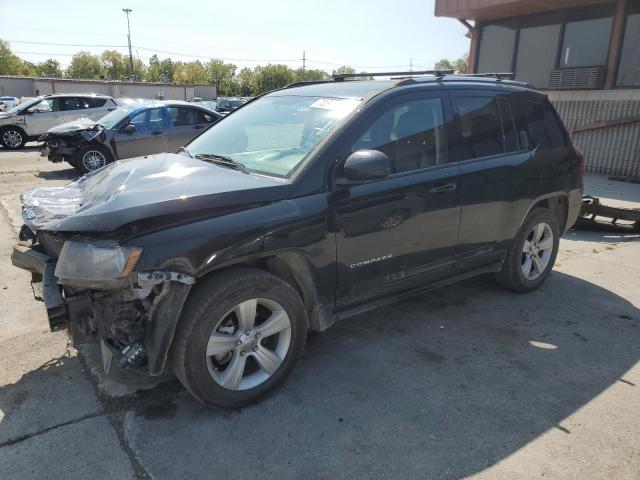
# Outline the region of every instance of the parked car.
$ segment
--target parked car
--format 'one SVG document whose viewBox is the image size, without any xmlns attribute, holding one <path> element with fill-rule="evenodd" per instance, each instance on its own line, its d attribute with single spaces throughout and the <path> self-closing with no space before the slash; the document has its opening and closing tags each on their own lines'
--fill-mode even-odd
<svg viewBox="0 0 640 480">
<path fill-rule="evenodd" d="M 216 110 L 223 113 L 227 113 L 232 111 L 238 108 L 246 103 L 250 98 L 246 97 L 234 97 L 224 98 L 220 97 L 217 99 Z"/>
<path fill-rule="evenodd" d="M 4 113 L 0 113 L 0 143 L 3 147 L 11 149 L 18 149 L 23 147 L 27 141 L 35 140 L 51 128 L 60 124 L 82 118 L 97 119 L 102 117 L 107 113 L 116 109 L 117 105 L 111 97 L 92 94 L 55 94 L 37 97 L 20 104 Z"/>
<path fill-rule="evenodd" d="M 9 110 L 13 108 L 17 105 L 19 104 L 19 99 L 17 97 L 5 96 L 0 96 L 0 112 L 3 112 Z"/>
<path fill-rule="evenodd" d="M 101 168 L 115 160 L 164 152 L 177 152 L 179 148 L 185 145 L 222 117 L 219 113 L 188 102 L 175 101 L 161 102 L 136 102 L 126 107 L 121 107 L 98 120 L 82 119 L 52 128 L 41 138 L 43 142 L 41 154 L 53 162 L 66 161 L 84 173 Z"/>
<path fill-rule="evenodd" d="M 481 274 L 495 274 L 500 284 L 517 293 L 539 289 L 553 268 L 561 235 L 575 222 L 581 207 L 584 161 L 546 97 L 515 81 L 447 76 L 440 78 L 332 82 L 280 89 L 261 97 L 223 119 L 176 154 L 162 154 L 117 162 L 61 188 L 37 188 L 23 193 L 23 239 L 34 242 L 31 247 L 17 246 L 12 255 L 13 264 L 44 276 L 44 300 L 53 326 L 68 321 L 72 331 L 102 342 L 105 366 L 114 361 L 158 375 L 169 366 L 194 397 L 209 405 L 236 407 L 258 400 L 285 380 L 301 357 L 308 331 L 322 331 L 337 321 L 406 296 Z"/>
</svg>

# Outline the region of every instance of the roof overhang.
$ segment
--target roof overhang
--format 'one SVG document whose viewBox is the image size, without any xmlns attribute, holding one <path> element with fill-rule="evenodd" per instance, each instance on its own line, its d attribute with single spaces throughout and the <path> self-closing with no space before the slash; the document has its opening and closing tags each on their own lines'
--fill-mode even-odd
<svg viewBox="0 0 640 480">
<path fill-rule="evenodd" d="M 448 17 L 460 19 L 467 19 L 479 21 L 484 21 L 543 12 L 606 2 L 605 0 L 491 0 L 436 0 L 435 7 L 435 16 Z"/>
</svg>

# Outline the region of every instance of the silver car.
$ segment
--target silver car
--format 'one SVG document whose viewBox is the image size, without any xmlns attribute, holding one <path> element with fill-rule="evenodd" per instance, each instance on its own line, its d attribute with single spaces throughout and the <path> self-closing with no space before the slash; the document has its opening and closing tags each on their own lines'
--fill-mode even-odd
<svg viewBox="0 0 640 480">
<path fill-rule="evenodd" d="M 4 112 L 5 111 L 9 110 L 19 104 L 19 100 L 17 97 L 5 96 L 0 96 L 0 111 Z"/>
<path fill-rule="evenodd" d="M 88 119 L 67 123 L 51 129 L 42 138 L 43 142 L 41 154 L 53 162 L 66 161 L 84 173 L 100 168 L 116 160 L 165 152 L 176 152 L 220 119 L 222 115 L 217 112 L 201 107 L 199 103 L 190 103 L 182 101 L 152 101 L 123 106 L 100 119 L 96 122 Z"/>
<path fill-rule="evenodd" d="M 90 94 L 55 94 L 37 97 L 16 106 L 6 112 L 0 113 L 0 144 L 4 147 L 10 149 L 18 149 L 23 147 L 27 141 L 34 140 L 45 133 L 51 128 L 64 123 L 85 118 L 97 120 L 118 107 L 115 101 L 109 96 Z"/>
</svg>

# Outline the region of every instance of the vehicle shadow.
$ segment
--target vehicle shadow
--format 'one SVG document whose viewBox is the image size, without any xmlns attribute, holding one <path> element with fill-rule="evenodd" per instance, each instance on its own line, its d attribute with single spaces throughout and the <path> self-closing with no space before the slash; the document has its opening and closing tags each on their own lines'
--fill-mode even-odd
<svg viewBox="0 0 640 480">
<path fill-rule="evenodd" d="M 464 478 L 494 465 L 552 428 L 571 434 L 562 421 L 618 381 L 628 388 L 639 388 L 623 376 L 640 358 L 637 342 L 640 326 L 640 311 L 625 299 L 590 282 L 557 271 L 540 290 L 524 296 L 506 292 L 484 279 L 475 279 L 382 308 L 345 321 L 310 339 L 303 359 L 288 384 L 257 405 L 231 412 L 205 408 L 184 392 L 176 397 L 126 414 L 125 432 L 132 448 L 154 477 L 207 476 L 213 467 L 237 479 L 260 476 L 284 478 Z M 250 451 L 251 462 L 237 462 L 237 454 Z"/>
<path fill-rule="evenodd" d="M 47 180 L 63 180 L 67 179 L 69 180 L 73 180 L 79 177 L 80 173 L 72 167 L 63 170 L 47 171 L 40 171 L 35 175 L 38 177 Z"/>
</svg>

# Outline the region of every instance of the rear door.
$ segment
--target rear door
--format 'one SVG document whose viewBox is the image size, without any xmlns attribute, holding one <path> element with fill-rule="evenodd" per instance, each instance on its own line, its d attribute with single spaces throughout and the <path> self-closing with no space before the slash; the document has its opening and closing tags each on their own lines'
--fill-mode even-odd
<svg viewBox="0 0 640 480">
<path fill-rule="evenodd" d="M 214 121 L 214 114 L 207 114 L 202 110 L 191 107 L 175 106 L 168 109 L 171 119 L 171 125 L 168 131 L 167 139 L 168 141 L 168 151 L 172 152 L 176 152 L 201 133 Z"/>
<path fill-rule="evenodd" d="M 167 132 L 170 122 L 169 116 L 166 107 L 157 107 L 143 110 L 135 113 L 119 127 L 118 131 L 114 137 L 116 145 L 116 151 L 118 159 L 128 158 L 164 152 L 168 151 L 167 136 Z M 133 125 L 136 129 L 131 133 L 127 133 L 126 128 L 129 124 Z"/>
<path fill-rule="evenodd" d="M 330 197 L 332 217 L 336 232 L 338 274 L 336 307 L 340 309 L 439 280 L 451 275 L 458 235 L 461 201 L 458 185 L 460 171 L 458 165 L 450 162 L 448 139 L 451 130 L 450 112 L 446 95 L 427 91 L 420 93 L 404 94 L 383 104 L 371 115 L 356 135 L 350 151 L 361 149 L 376 149 L 388 154 L 392 164 L 392 174 L 387 178 L 360 185 L 337 187 Z"/>
<path fill-rule="evenodd" d="M 456 267 L 458 271 L 470 270 L 501 261 L 532 199 L 537 197 L 540 187 L 540 176 L 533 160 L 533 150 L 520 144 L 509 100 L 512 93 L 493 90 L 454 90 L 452 94 L 453 106 L 457 119 L 458 148 L 456 153 L 461 167 L 462 206 L 460 230 L 460 242 L 458 246 Z"/>
<path fill-rule="evenodd" d="M 81 116 L 97 121 L 111 111 L 115 110 L 117 106 L 113 100 L 101 97 L 87 97 L 85 100 L 85 109 L 81 112 Z"/>
<path fill-rule="evenodd" d="M 85 117 L 82 112 L 86 112 L 89 106 L 86 98 L 82 97 L 65 97 L 62 99 L 64 107 L 63 115 L 64 113 L 64 121 L 67 122 L 73 121 Z"/>
</svg>

